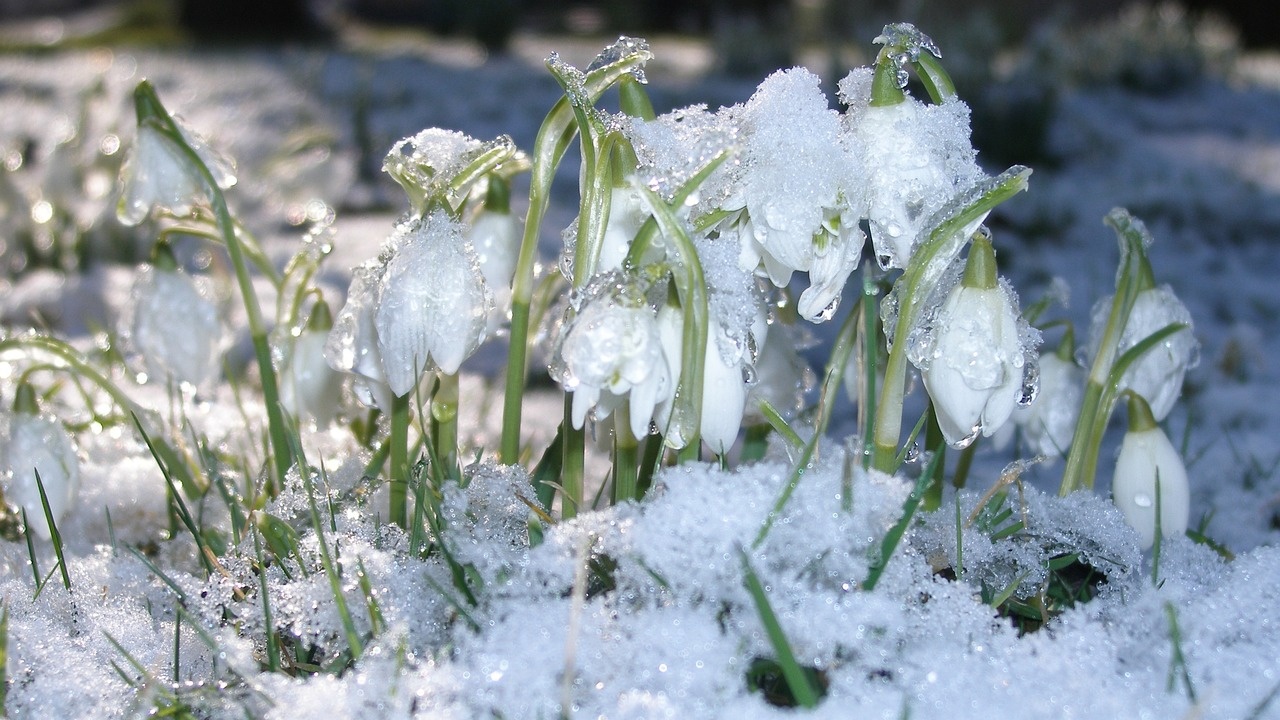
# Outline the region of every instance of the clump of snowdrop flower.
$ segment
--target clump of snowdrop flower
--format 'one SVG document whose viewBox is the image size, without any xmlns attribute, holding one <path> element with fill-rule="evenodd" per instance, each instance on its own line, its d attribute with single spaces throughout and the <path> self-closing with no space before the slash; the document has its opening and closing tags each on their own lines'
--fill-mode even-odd
<svg viewBox="0 0 1280 720">
<path fill-rule="evenodd" d="M 47 541 L 53 534 L 45 515 L 37 478 L 43 486 L 49 509 L 55 523 L 63 519 L 74 505 L 79 485 L 79 464 L 73 441 L 59 420 L 39 414 L 34 388 L 23 382 L 18 388 L 9 422 L 8 440 L 5 450 L 4 496 L 25 510 L 29 529 Z"/>
<path fill-rule="evenodd" d="M 1124 436 L 1116 463 L 1112 488 L 1113 501 L 1139 536 L 1143 549 L 1153 547 L 1158 522 L 1162 537 L 1178 537 L 1186 532 L 1189 520 L 1190 492 L 1186 468 L 1179 454 L 1158 424 L 1148 403 L 1139 395 L 1130 394 L 1128 430 Z"/>
<path fill-rule="evenodd" d="M 925 386 L 932 401 L 940 428 L 948 444 L 957 447 L 968 446 L 980 433 L 990 437 L 1008 420 L 1024 393 L 1024 378 L 1028 370 L 1024 340 L 1026 334 L 1011 291 L 997 280 L 994 249 L 986 235 L 978 234 L 973 239 L 962 279 L 947 295 L 936 317 L 936 331 L 921 370 Z"/>
</svg>

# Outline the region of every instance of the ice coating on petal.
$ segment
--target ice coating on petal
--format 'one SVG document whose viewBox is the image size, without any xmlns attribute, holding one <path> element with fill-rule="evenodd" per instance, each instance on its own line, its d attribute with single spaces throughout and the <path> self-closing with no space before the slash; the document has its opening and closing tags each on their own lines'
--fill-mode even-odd
<svg viewBox="0 0 1280 720">
<path fill-rule="evenodd" d="M 934 404 L 939 424 L 948 443 L 960 447 L 970 443 L 979 431 L 990 437 L 1008 419 L 1015 406 L 1022 388 L 1024 355 L 1020 342 L 1017 316 L 1001 289 L 970 288 L 961 285 L 952 290 L 938 315 L 938 329 L 930 354 L 931 362 L 922 372 L 926 388 Z"/>
<path fill-rule="evenodd" d="M 221 323 L 216 305 L 197 287 L 194 278 L 181 272 L 161 270 L 149 266 L 140 269 L 131 293 L 131 303 L 126 312 L 123 335 L 131 354 L 148 375 L 162 382 L 168 381 L 198 387 L 218 373 L 225 344 L 225 330 Z"/>
<path fill-rule="evenodd" d="M 328 334 L 324 350 L 325 359 L 333 369 L 353 375 L 356 379 L 353 388 L 360 402 L 369 407 L 377 407 L 386 412 L 391 412 L 392 396 L 386 380 L 374 317 L 377 304 L 378 285 L 386 264 L 380 259 L 373 259 L 353 269 L 346 302 L 335 318 L 333 327 Z"/>
<path fill-rule="evenodd" d="M 878 260 L 884 268 L 904 268 L 915 246 L 923 240 L 922 233 L 928 220 L 960 191 L 971 186 L 982 177 L 970 139 L 969 110 L 960 100 L 952 98 L 939 105 L 927 105 L 908 97 L 904 102 L 888 106 L 869 106 L 866 98 L 851 95 L 864 92 L 863 83 L 850 81 L 842 84 L 844 100 L 851 103 L 847 115 L 850 132 L 858 138 L 865 149 L 869 198 L 869 222 Z"/>
<path fill-rule="evenodd" d="M 436 368 L 447 374 L 456 374 L 462 362 L 478 348 L 484 337 L 491 301 L 476 261 L 463 239 L 463 227 L 442 212 L 435 212 L 424 218 L 416 216 L 398 226 L 390 244 L 391 254 L 380 282 L 374 322 L 388 384 L 397 396 L 404 396 L 415 386 L 422 373 Z"/>
<path fill-rule="evenodd" d="M 19 411 L 12 416 L 9 428 L 9 441 L 6 452 L 5 497 L 25 509 L 30 528 L 47 541 L 52 536 L 45 515 L 36 479 L 36 471 L 44 487 L 50 510 L 56 524 L 63 519 L 74 504 L 79 485 L 79 468 L 73 441 L 59 421 Z"/>
<path fill-rule="evenodd" d="M 204 186 L 197 169 L 183 151 L 167 136 L 149 122 L 139 126 L 134 148 L 120 171 L 124 188 L 117 210 L 119 221 L 127 226 L 141 223 L 154 207 L 162 208 L 176 215 L 184 215 L 190 212 L 193 203 L 204 198 Z M 177 116 L 174 121 L 184 140 L 206 166 L 219 188 L 225 189 L 235 185 L 234 162 L 208 145 L 204 138 L 188 128 Z"/>
<path fill-rule="evenodd" d="M 1156 420 L 1164 420 L 1180 396 L 1186 371 L 1198 363 L 1199 343 L 1192 332 L 1192 319 L 1189 311 L 1167 284 L 1139 292 L 1118 345 L 1118 357 L 1153 333 L 1170 324 L 1177 323 L 1185 324 L 1187 329 L 1177 332 L 1146 352 L 1121 377 L 1120 389 L 1131 389 L 1147 401 Z M 1105 328 L 1112 300 L 1108 297 L 1095 304 L 1091 315 L 1090 340 L 1087 353 L 1090 358 L 1095 356 Z"/>
<path fill-rule="evenodd" d="M 122 169 L 124 189 L 117 212 L 119 219 L 124 225 L 137 225 L 147 218 L 153 207 L 164 208 L 178 215 L 184 215 L 190 211 L 193 200 L 201 196 L 202 190 L 198 179 L 179 149 L 159 131 L 147 123 L 139 128 L 133 151 L 128 157 Z"/>
<path fill-rule="evenodd" d="M 630 393 L 632 402 L 630 424 L 637 438 L 647 434 L 655 405 L 669 396 L 673 389 L 658 330 L 657 316 L 651 306 L 615 294 L 628 290 L 620 275 L 611 272 L 586 288 L 579 310 L 564 326 L 554 348 L 550 373 L 563 388 L 573 393 L 573 423 L 580 428 L 590 408 L 594 406 L 594 419 L 599 420 L 606 418 L 620 399 Z"/>
</svg>

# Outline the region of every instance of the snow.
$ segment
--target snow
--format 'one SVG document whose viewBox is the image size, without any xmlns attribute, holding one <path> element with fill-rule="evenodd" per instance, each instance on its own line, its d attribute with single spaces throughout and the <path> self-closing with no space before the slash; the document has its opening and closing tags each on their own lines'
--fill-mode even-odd
<svg viewBox="0 0 1280 720">
<path fill-rule="evenodd" d="M 762 543 L 755 541 L 792 474 L 785 448 L 773 447 L 765 462 L 727 473 L 699 464 L 661 473 L 651 497 L 546 528 L 540 544 L 529 542 L 524 472 L 483 463 L 469 468 L 470 485 L 445 491 L 449 548 L 475 568 L 482 601 L 462 618 L 446 564 L 409 556 L 409 537 L 375 519 L 387 492 L 362 478 L 369 453 L 330 428 L 305 431 L 309 459 L 324 467 L 315 491 L 348 501 L 324 532 L 347 572 L 342 591 L 360 633 L 375 622 L 355 573 L 361 565 L 382 620 L 355 667 L 340 676 L 264 672 L 259 572 L 267 572 L 275 624 L 301 644 L 318 643 L 321 664 L 346 647 L 302 484 L 296 476 L 266 511 L 297 524 L 300 556 L 256 569 L 251 539 L 206 580 L 193 542 L 167 539 L 166 487 L 146 449 L 125 424 L 79 431 L 80 499 L 62 523 L 71 592 L 54 572 L 37 597 L 24 542 L 0 540 L 0 594 L 9 612 L 6 710 L 11 717 L 128 717 L 173 694 L 217 717 L 528 717 L 573 716 L 767 718 L 793 715 L 748 690 L 745 677 L 752 659 L 774 655 L 743 579 L 741 552 L 759 576 L 799 661 L 822 672 L 827 690 L 813 717 L 927 717 L 1280 717 L 1280 548 L 1279 366 L 1280 306 L 1274 287 L 1277 208 L 1280 94 L 1208 79 L 1175 93 L 1152 97 L 1106 87 L 1063 92 L 1048 144 L 1058 166 L 1037 168 L 1031 189 L 998 211 L 995 245 L 1026 306 L 1064 281 L 1084 304 L 1054 311 L 1086 327 L 1089 299 L 1111 293 L 1116 244 L 1100 219 L 1114 205 L 1130 206 L 1153 230 L 1152 266 L 1190 310 L 1204 358 L 1164 426 L 1189 463 L 1193 527 L 1207 517 L 1206 533 L 1236 553 L 1232 562 L 1183 537 L 1163 540 L 1158 566 L 1108 499 L 1111 443 L 1095 490 L 1060 499 L 1051 494 L 1059 460 L 1028 468 L 1004 502 L 1030 531 L 1019 543 L 996 539 L 970 516 L 1010 455 L 983 449 L 966 488 L 912 525 L 874 590 L 859 590 L 884 533 L 899 517 L 912 480 L 861 471 L 836 440 L 826 438 Z M 273 258 L 284 259 L 297 247 L 289 207 L 318 197 L 338 208 L 336 250 L 323 271 L 327 294 L 339 301 L 354 265 L 374 253 L 395 219 L 391 210 L 360 217 L 391 193 L 354 160 L 361 141 L 384 147 L 431 124 L 489 138 L 508 132 L 525 148 L 557 89 L 543 70 L 506 59 L 477 67 L 448 67 L 403 56 L 382 58 L 297 51 L 194 58 L 124 51 L 0 59 L 6 86 L 2 137 L 51 140 L 77 89 L 74 78 L 106 77 L 102 124 L 128 137 L 127 88 L 144 73 L 199 127 L 241 160 L 239 206 L 251 226 L 264 228 Z M 35 312 L 88 348 L 94 347 L 93 328 L 118 326 L 134 271 L 111 265 L 68 277 L 41 271 L 1 280 L 0 315 L 10 327 L 26 326 Z M 152 386 L 130 387 L 144 405 L 180 418 L 213 456 L 252 453 L 260 410 L 239 404 L 225 383 L 193 399 Z M 1048 578 L 1045 561 L 1070 550 L 1107 576 L 1097 595 L 1023 637 L 980 599 L 984 588 L 1031 598 Z M 304 153 L 274 165 L 281 126 L 323 129 L 334 139 L 321 163 Z M 492 448 L 493 413 L 463 405 L 474 443 Z M 0 399 L 8 409 L 21 362 L 0 357 Z M 548 228 L 569 224 L 574 198 L 556 198 Z M 221 469 L 233 490 L 258 471 L 251 463 Z M 608 592 L 587 582 L 590 562 L 612 567 Z M 753 90 L 721 84 L 708 94 L 743 103 Z M 131 548 L 167 574 L 187 599 L 180 621 L 176 594 Z M 656 101 L 673 107 L 685 98 L 661 93 L 661 79 L 650 65 Z M 51 546 L 35 544 L 42 575 L 56 566 Z M 371 331 L 358 306 L 337 321 Z M 141 676 L 115 643 L 146 670 L 141 693 L 124 682 Z M 360 140 L 354 115 L 363 101 L 372 110 Z M 660 148 L 651 162 L 664 172 L 676 162 Z M 464 378 L 464 397 L 478 395 L 481 379 Z M 559 238 L 548 237 L 542 256 L 553 257 Z M 838 415 L 833 438 L 853 425 Z M 0 420 L 6 444 L 12 415 Z"/>
</svg>

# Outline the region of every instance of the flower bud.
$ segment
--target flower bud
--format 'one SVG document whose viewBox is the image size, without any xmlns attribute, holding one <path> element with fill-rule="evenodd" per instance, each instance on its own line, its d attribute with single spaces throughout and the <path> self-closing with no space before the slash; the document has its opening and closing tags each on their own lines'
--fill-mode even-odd
<svg viewBox="0 0 1280 720">
<path fill-rule="evenodd" d="M 59 421 L 38 415 L 33 389 L 25 383 L 19 387 L 10 421 L 6 453 L 5 496 L 25 510 L 30 529 L 46 540 L 51 539 L 51 531 L 45 515 L 36 479 L 38 472 L 55 524 L 64 518 L 74 505 L 79 485 L 77 456 L 72 439 Z"/>
<path fill-rule="evenodd" d="M 1156 525 L 1157 483 L 1159 495 L 1161 533 L 1166 538 L 1184 534 L 1188 526 L 1190 507 L 1189 483 L 1184 463 L 1164 432 L 1158 425 L 1148 404 L 1139 396 L 1131 394 L 1129 404 L 1129 428 L 1123 439 L 1115 470 L 1112 487 L 1113 501 L 1138 534 L 1143 548 L 1149 548 L 1154 544 Z"/>
<path fill-rule="evenodd" d="M 937 328 L 927 366 L 922 371 L 925 387 L 932 401 L 940 427 L 947 442 L 954 447 L 968 446 L 979 432 L 990 437 L 1008 420 L 1022 392 L 1025 359 L 1020 337 L 1018 316 L 1007 290 L 999 286 L 995 273 L 994 252 L 988 240 L 979 236 L 974 239 L 966 266 L 964 280 L 948 294 L 937 316 Z"/>
<path fill-rule="evenodd" d="M 327 364 L 324 355 L 326 342 L 333 323 L 327 303 L 320 299 L 314 307 L 308 325 L 294 341 L 280 378 L 281 404 L 297 418 L 312 418 L 318 426 L 326 426 L 339 409 L 341 402 L 342 377 Z"/>
</svg>

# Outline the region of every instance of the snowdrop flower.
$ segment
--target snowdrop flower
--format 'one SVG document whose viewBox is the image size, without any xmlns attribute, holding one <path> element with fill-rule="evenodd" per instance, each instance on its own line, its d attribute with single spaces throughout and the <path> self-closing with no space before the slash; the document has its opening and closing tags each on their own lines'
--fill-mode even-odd
<svg viewBox="0 0 1280 720">
<path fill-rule="evenodd" d="M 1015 408 L 1012 419 L 1022 430 L 1022 436 L 1033 453 L 1051 457 L 1064 456 L 1071 444 L 1082 402 L 1085 376 L 1083 369 L 1076 365 L 1069 351 L 1065 355 L 1061 352 L 1041 354 L 1038 364 L 1040 387 L 1035 400 L 1028 406 Z"/>
<path fill-rule="evenodd" d="M 357 267 L 353 271 L 345 303 L 328 334 L 324 348 L 324 358 L 331 368 L 353 376 L 353 390 L 361 403 L 369 407 L 375 407 L 386 413 L 391 413 L 393 401 L 392 393 L 386 378 L 374 319 L 379 281 L 386 263 L 376 258 Z"/>
<path fill-rule="evenodd" d="M 493 335 L 501 330 L 509 312 L 512 284 L 521 241 L 520 230 L 517 219 L 508 212 L 495 211 L 485 207 L 465 231 L 466 242 L 474 249 L 480 272 L 493 297 L 492 308 L 486 323 L 486 335 Z"/>
<path fill-rule="evenodd" d="M 988 239 L 980 235 L 974 238 L 962 281 L 947 294 L 936 320 L 937 330 L 921 372 L 944 437 L 952 447 L 965 447 L 980 433 L 990 437 L 1008 420 L 1022 393 L 1025 360 L 1018 315 L 1010 291 L 997 282 L 994 251 Z"/>
<path fill-rule="evenodd" d="M 732 341 L 727 328 L 720 322 L 712 319 L 705 348 L 703 385 L 700 389 L 700 424 L 696 432 L 715 454 L 726 455 L 735 442 L 745 414 L 747 397 L 755 371 L 756 358 L 750 356 L 750 350 Z M 683 348 L 683 314 L 679 308 L 667 305 L 658 312 L 658 326 L 668 370 L 672 378 L 679 378 Z M 752 342 L 765 343 L 768 325 L 762 312 L 752 328 Z M 674 397 L 674 391 L 657 410 L 659 424 L 669 423 Z"/>
<path fill-rule="evenodd" d="M 186 150 L 178 145 L 170 133 L 175 131 L 208 169 L 219 188 L 226 189 L 236 184 L 234 162 L 209 146 L 203 138 L 189 128 L 177 117 L 171 117 L 161 107 L 150 85 L 144 82 L 139 85 L 135 95 L 138 118 L 138 131 L 133 149 L 126 159 L 121 171 L 123 190 L 117 212 L 120 221 L 127 225 L 137 225 L 145 219 L 153 208 L 159 208 L 177 215 L 190 213 L 193 203 L 205 198 L 206 189 L 199 170 Z"/>
<path fill-rule="evenodd" d="M 873 70 L 863 68 L 852 72 L 839 85 L 841 100 L 847 105 L 846 128 L 864 151 L 869 210 L 867 215 L 877 258 L 883 268 L 905 268 L 931 217 L 959 192 L 973 185 L 981 176 L 970 140 L 969 110 L 963 102 L 952 97 L 940 105 L 928 105 L 908 96 L 898 104 L 874 106 L 870 104 Z"/>
<path fill-rule="evenodd" d="M 742 195 L 747 217 L 735 217 L 720 234 L 736 233 L 742 243 L 741 266 L 748 271 L 760 266 L 777 287 L 786 287 L 794 271 L 809 272 L 811 285 L 802 295 L 798 305 L 802 316 L 815 323 L 831 318 L 846 280 L 859 263 L 865 237 L 858 226 L 863 204 L 857 153 L 840 131 L 840 117 L 829 108 L 816 76 L 802 69 L 778 72 L 766 79 L 741 111 L 742 132 L 744 137 Z"/>
<path fill-rule="evenodd" d="M 562 330 L 551 365 L 552 375 L 566 391 L 573 393 L 571 418 L 575 428 L 583 427 L 588 410 L 594 409 L 593 418 L 599 420 L 607 418 L 625 395 L 630 401 L 630 427 L 635 438 L 647 435 L 655 407 L 675 391 L 664 355 L 654 310 L 645 304 L 621 301 L 602 289 L 616 282 L 616 274 L 610 273 L 589 285 L 579 311 Z"/>
<path fill-rule="evenodd" d="M 79 484 L 78 463 L 73 441 L 59 421 L 39 415 L 34 390 L 25 382 L 18 388 L 10 421 L 6 456 L 5 497 L 25 509 L 30 530 L 48 541 L 52 534 L 45 515 L 36 479 L 37 472 L 44 487 L 49 507 L 55 523 L 61 521 L 74 505 Z"/>
<path fill-rule="evenodd" d="M 1137 531 L 1143 548 L 1151 548 L 1155 539 L 1157 482 L 1159 487 L 1161 533 L 1165 538 L 1185 534 L 1189 519 L 1190 496 L 1188 479 L 1184 463 L 1164 432 L 1159 426 L 1148 404 L 1139 396 L 1131 394 L 1129 404 L 1129 427 L 1122 443 L 1115 470 L 1112 488 L 1113 500 L 1131 526 Z"/>
<path fill-rule="evenodd" d="M 463 239 L 463 226 L 440 210 L 423 217 L 415 215 L 398 225 L 387 245 L 388 258 L 379 283 L 374 322 L 386 380 L 395 396 L 405 396 L 417 383 L 421 373 L 436 369 L 448 375 L 456 374 L 462 362 L 477 349 L 485 337 L 492 300 L 472 249 Z"/>
<path fill-rule="evenodd" d="M 295 338 L 288 358 L 280 377 L 281 402 L 288 411 L 296 417 L 313 419 L 318 426 L 326 426 L 336 413 L 341 404 L 342 376 L 326 363 L 324 351 L 333 322 L 327 303 L 320 299 L 316 304 L 305 329 Z"/>
<path fill-rule="evenodd" d="M 1161 421 L 1169 414 L 1180 395 L 1186 371 L 1197 363 L 1199 344 L 1192 332 L 1192 319 L 1189 311 L 1168 285 L 1146 287 L 1137 294 L 1132 310 L 1122 332 L 1117 352 L 1118 357 L 1153 333 L 1172 323 L 1179 323 L 1188 326 L 1143 354 L 1122 376 L 1118 390 L 1132 390 L 1148 402 L 1157 421 Z M 1096 304 L 1092 314 L 1089 355 L 1095 357 L 1113 299 L 1109 297 Z"/>
<path fill-rule="evenodd" d="M 125 313 L 123 337 L 132 354 L 151 378 L 199 387 L 218 372 L 225 347 L 225 332 L 215 305 L 197 285 L 193 278 L 180 270 L 168 246 L 160 243 L 153 254 L 153 264 L 139 269 L 131 293 L 131 301 Z"/>
</svg>

